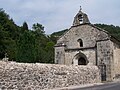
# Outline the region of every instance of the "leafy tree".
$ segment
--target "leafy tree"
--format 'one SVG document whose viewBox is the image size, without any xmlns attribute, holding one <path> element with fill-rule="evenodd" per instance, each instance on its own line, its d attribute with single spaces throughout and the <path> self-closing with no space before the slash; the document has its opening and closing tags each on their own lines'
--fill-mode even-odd
<svg viewBox="0 0 120 90">
<path fill-rule="evenodd" d="M 28 30 L 28 26 L 27 22 L 24 22 L 22 27 L 24 31 L 25 30 Z"/>
<path fill-rule="evenodd" d="M 54 63 L 54 47 L 55 43 L 50 41 L 46 44 L 46 45 L 45 49 L 47 53 L 47 56 L 46 63 Z"/>
<path fill-rule="evenodd" d="M 32 27 L 33 31 L 35 31 L 39 34 L 44 34 L 45 33 L 44 28 L 41 24 L 37 23 L 32 25 L 34 26 Z"/>
<path fill-rule="evenodd" d="M 0 44 L 1 42 L 0 47 L 0 58 L 3 58 L 5 53 L 8 53 L 9 51 L 10 50 L 14 49 L 16 47 L 12 48 L 9 48 L 9 47 L 13 45 L 13 43 L 12 43 L 13 41 L 15 46 L 15 41 L 16 37 L 17 25 L 12 21 L 14 20 L 10 19 L 9 15 L 5 13 L 6 12 L 2 9 L 0 9 Z M 11 56 L 9 52 L 9 57 L 11 60 L 12 57 Z M 10 49 L 9 50 L 8 49 L 8 48 Z"/>
<path fill-rule="evenodd" d="M 18 45 L 17 50 L 16 57 L 16 61 L 21 62 L 28 62 L 30 63 L 33 62 L 31 63 L 35 62 L 35 42 L 34 35 L 31 35 L 33 34 L 27 31 L 26 31 L 22 34 L 24 35 L 21 35 L 17 43 L 17 47 Z"/>
<path fill-rule="evenodd" d="M 0 58 L 1 60 L 4 56 L 4 45 L 3 40 L 4 36 L 3 35 L 2 26 L 0 26 Z"/>
</svg>

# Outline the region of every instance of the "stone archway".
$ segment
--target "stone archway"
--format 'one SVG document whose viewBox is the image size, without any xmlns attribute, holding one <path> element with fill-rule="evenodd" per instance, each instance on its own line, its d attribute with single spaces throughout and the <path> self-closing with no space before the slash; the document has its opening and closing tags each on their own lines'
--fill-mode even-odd
<svg viewBox="0 0 120 90">
<path fill-rule="evenodd" d="M 87 63 L 84 57 L 80 57 L 78 60 L 78 65 L 87 65 Z"/>
<path fill-rule="evenodd" d="M 77 53 L 74 57 L 73 60 L 73 64 L 76 65 L 87 65 L 88 63 L 88 61 L 86 55 L 80 52 L 81 53 Z"/>
</svg>

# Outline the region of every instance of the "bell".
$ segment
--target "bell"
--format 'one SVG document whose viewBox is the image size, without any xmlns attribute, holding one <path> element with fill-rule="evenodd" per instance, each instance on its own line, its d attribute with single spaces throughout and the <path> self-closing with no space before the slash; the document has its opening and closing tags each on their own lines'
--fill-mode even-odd
<svg viewBox="0 0 120 90">
<path fill-rule="evenodd" d="M 82 18 L 79 19 L 81 23 L 83 20 Z"/>
</svg>

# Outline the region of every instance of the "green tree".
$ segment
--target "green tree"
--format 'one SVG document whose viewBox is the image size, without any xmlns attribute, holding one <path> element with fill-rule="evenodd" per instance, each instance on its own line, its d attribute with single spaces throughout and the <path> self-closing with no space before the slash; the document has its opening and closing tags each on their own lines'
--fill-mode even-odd
<svg viewBox="0 0 120 90">
<path fill-rule="evenodd" d="M 25 30 L 28 30 L 28 26 L 27 22 L 24 22 L 22 27 L 24 31 Z"/>
<path fill-rule="evenodd" d="M 51 41 L 47 43 L 45 49 L 45 50 L 47 53 L 46 54 L 47 58 L 46 59 L 46 63 L 54 63 L 54 47 L 55 43 Z"/>
<path fill-rule="evenodd" d="M 17 43 L 17 47 L 18 45 L 17 50 L 17 51 L 16 55 L 17 53 L 16 57 L 16 61 L 21 62 L 25 62 L 32 63 L 36 62 L 35 59 L 35 42 L 34 35 L 31 33 L 27 31 L 26 31 L 22 34 L 24 35 L 21 35 Z"/>
<path fill-rule="evenodd" d="M 12 19 L 10 19 L 9 15 L 5 13 L 6 12 L 2 9 L 0 9 L 0 44 L 1 42 L 0 47 L 0 58 L 3 58 L 5 53 L 9 53 L 9 59 L 10 58 L 11 59 L 16 56 L 11 55 L 11 52 L 10 54 L 9 51 L 10 49 L 12 51 L 15 47 L 14 48 L 10 48 L 10 46 L 15 45 L 15 41 L 17 34 L 16 36 L 17 28 L 18 28 L 16 24 L 14 23 Z"/>
<path fill-rule="evenodd" d="M 4 56 L 4 47 L 5 49 L 3 41 L 4 36 L 3 35 L 2 26 L 0 24 L 0 58 L 1 60 Z"/>
<path fill-rule="evenodd" d="M 35 31 L 39 34 L 44 34 L 45 33 L 44 28 L 41 24 L 37 23 L 32 25 L 34 26 L 32 27 L 33 31 Z"/>
</svg>

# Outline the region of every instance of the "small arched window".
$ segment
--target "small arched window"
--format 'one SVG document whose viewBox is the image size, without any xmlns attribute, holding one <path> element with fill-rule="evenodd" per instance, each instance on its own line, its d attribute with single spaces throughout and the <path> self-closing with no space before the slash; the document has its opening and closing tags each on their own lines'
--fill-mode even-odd
<svg viewBox="0 0 120 90">
<path fill-rule="evenodd" d="M 83 47 L 83 43 L 82 39 L 78 39 L 77 41 L 78 41 L 80 47 Z"/>
</svg>

